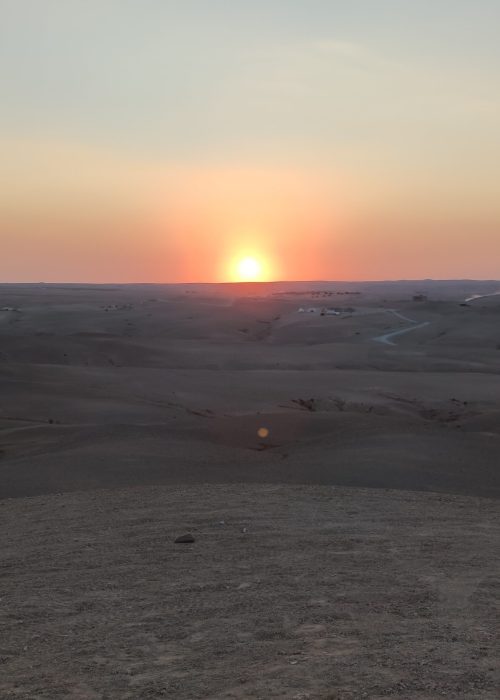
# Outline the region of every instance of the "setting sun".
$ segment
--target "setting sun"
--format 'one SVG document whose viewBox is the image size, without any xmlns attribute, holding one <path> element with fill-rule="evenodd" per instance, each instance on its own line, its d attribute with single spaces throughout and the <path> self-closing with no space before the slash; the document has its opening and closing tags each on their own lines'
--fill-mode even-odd
<svg viewBox="0 0 500 700">
<path fill-rule="evenodd" d="M 240 281 L 257 281 L 261 279 L 262 273 L 262 265 L 258 260 L 252 257 L 246 257 L 238 261 L 236 268 L 237 276 Z"/>
</svg>

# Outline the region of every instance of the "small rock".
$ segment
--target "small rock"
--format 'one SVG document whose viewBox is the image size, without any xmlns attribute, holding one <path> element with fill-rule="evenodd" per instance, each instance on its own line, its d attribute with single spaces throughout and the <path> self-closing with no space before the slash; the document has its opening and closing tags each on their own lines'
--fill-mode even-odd
<svg viewBox="0 0 500 700">
<path fill-rule="evenodd" d="M 180 536 L 175 539 L 175 543 L 193 543 L 195 542 L 195 538 L 189 533 L 184 535 Z"/>
</svg>

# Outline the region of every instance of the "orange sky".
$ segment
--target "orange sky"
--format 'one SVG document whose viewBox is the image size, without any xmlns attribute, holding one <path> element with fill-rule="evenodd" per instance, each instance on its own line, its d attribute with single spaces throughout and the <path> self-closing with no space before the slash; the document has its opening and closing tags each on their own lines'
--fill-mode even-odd
<svg viewBox="0 0 500 700">
<path fill-rule="evenodd" d="M 237 260 L 246 256 L 256 257 L 262 265 L 261 279 L 369 279 L 435 277 L 498 277 L 496 262 L 500 254 L 499 220 L 491 193 L 466 183 L 423 183 L 415 173 L 399 182 L 387 177 L 378 181 L 368 169 L 357 173 L 342 169 L 305 167 L 172 166 L 128 160 L 111 152 L 60 143 L 11 143 L 9 155 L 18 168 L 14 178 L 10 169 L 1 184 L 2 276 L 4 280 L 124 282 L 143 281 L 232 281 Z"/>
<path fill-rule="evenodd" d="M 118 1 L 7 0 L 0 25 L 2 108 L 0 115 L 0 281 L 176 282 L 233 280 L 239 259 L 250 256 L 260 263 L 262 279 L 299 279 L 500 278 L 500 123 L 498 26 L 500 9 L 488 0 L 405 3 L 281 0 L 234 0 L 232 4 L 191 0 L 180 3 L 128 3 Z"/>
</svg>

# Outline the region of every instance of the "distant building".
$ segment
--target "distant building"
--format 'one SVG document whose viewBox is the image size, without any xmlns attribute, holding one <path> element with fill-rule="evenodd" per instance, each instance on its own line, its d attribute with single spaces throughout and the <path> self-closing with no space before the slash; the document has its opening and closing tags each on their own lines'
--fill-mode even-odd
<svg viewBox="0 0 500 700">
<path fill-rule="evenodd" d="M 298 309 L 298 313 L 302 313 L 319 314 L 322 316 L 327 315 L 336 315 L 334 316 L 340 315 L 342 311 L 353 311 L 353 309 L 339 309 L 322 307 L 322 308 L 317 307 L 313 307 L 305 308 L 301 307 Z"/>
</svg>

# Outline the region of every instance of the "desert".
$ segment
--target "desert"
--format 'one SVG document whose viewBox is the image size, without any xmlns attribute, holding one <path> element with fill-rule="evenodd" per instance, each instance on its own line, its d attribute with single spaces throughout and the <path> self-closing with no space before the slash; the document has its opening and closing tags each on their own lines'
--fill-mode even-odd
<svg viewBox="0 0 500 700">
<path fill-rule="evenodd" d="M 355 0 L 0 0 L 0 700 L 500 700 L 500 67 L 500 2 L 493 0 Z"/>
<path fill-rule="evenodd" d="M 378 283 L 315 282 L 202 285 L 1 285 L 0 290 L 0 508 L 2 561 L 2 698 L 384 698 L 497 698 L 500 679 L 498 628 L 500 452 L 500 282 L 424 281 Z M 174 543 L 185 532 L 193 535 L 192 544 Z"/>
</svg>

